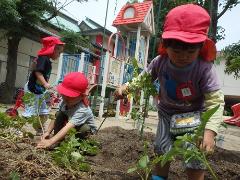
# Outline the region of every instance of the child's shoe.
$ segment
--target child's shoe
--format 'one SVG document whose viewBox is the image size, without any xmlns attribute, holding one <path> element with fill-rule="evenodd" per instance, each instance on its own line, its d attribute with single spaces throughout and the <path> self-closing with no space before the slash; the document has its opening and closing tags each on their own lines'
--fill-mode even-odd
<svg viewBox="0 0 240 180">
<path fill-rule="evenodd" d="M 150 180 L 167 180 L 167 178 L 161 176 L 153 175 L 152 174 L 152 179 Z"/>
</svg>

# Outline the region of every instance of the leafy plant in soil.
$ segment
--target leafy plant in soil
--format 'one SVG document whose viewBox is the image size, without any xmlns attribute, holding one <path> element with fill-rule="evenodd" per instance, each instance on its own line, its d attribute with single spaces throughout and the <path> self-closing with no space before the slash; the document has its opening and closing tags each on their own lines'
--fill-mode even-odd
<svg viewBox="0 0 240 180">
<path fill-rule="evenodd" d="M 60 146 L 55 148 L 55 149 L 52 153 L 52 157 L 55 162 L 60 166 L 65 168 L 71 171 L 71 172 L 80 171 L 88 171 L 90 170 L 90 166 L 85 160 L 84 154 L 85 155 L 95 155 L 97 154 L 99 150 L 97 144 L 98 143 L 91 140 L 79 140 L 79 138 L 76 138 L 76 130 L 72 129 L 69 133 L 68 135 L 63 142 L 61 142 Z M 37 115 L 32 117 L 28 119 L 28 123 L 29 121 L 35 129 L 39 126 L 40 123 L 43 133 L 44 131 L 43 125 L 42 123 L 39 114 L 39 109 L 43 101 L 48 99 L 50 95 L 46 92 L 43 97 L 39 99 L 37 111 Z M 25 93 L 23 99 L 26 105 L 33 106 L 35 102 L 35 98 L 33 94 L 31 93 Z"/>
<path fill-rule="evenodd" d="M 72 129 L 69 133 L 68 135 L 63 142 L 61 142 L 60 146 L 55 148 L 55 149 L 52 153 L 53 160 L 60 166 L 66 168 L 72 172 L 77 171 L 89 171 L 90 169 L 90 165 L 86 161 L 84 156 L 85 154 L 90 155 L 96 155 L 99 150 L 97 144 L 99 143 L 92 141 L 94 140 L 79 140 L 76 136 L 76 130 Z"/>
<path fill-rule="evenodd" d="M 23 137 L 28 137 L 32 138 L 35 136 L 30 132 L 28 131 L 23 128 L 26 124 L 30 124 L 36 129 L 40 122 L 40 124 L 43 131 L 43 126 L 40 119 L 39 112 L 39 108 L 38 109 L 37 112 L 37 116 L 33 116 L 29 118 L 19 117 L 21 116 L 11 117 L 9 116 L 5 113 L 1 113 L 0 111 L 0 127 L 2 130 L 2 132 L 0 134 L 0 138 L 10 141 L 15 141 L 20 138 Z M 34 95 L 31 93 L 25 93 L 23 97 L 23 99 L 24 103 L 30 106 L 34 105 L 35 101 Z M 39 102 L 38 107 L 41 105 L 43 101 L 43 100 L 48 98 L 48 94 L 45 94 L 43 98 L 39 100 Z"/>
<path fill-rule="evenodd" d="M 141 180 L 148 180 L 149 176 L 151 172 L 151 170 L 154 164 L 153 165 L 153 161 L 150 161 L 150 159 L 147 152 L 148 144 L 148 142 L 145 142 L 144 145 L 144 151 L 137 163 L 133 168 L 128 169 L 127 173 L 129 173 L 138 172 L 136 173 L 140 176 Z"/>
<path fill-rule="evenodd" d="M 128 169 L 128 173 L 134 172 L 136 171 L 138 173 L 142 180 L 147 180 L 151 172 L 153 166 L 158 163 L 160 162 L 162 167 L 163 166 L 168 162 L 175 160 L 176 157 L 182 157 L 185 163 L 187 163 L 193 160 L 198 160 L 202 162 L 209 171 L 213 178 L 213 179 L 217 180 L 218 179 L 215 173 L 211 167 L 208 161 L 206 156 L 207 156 L 206 152 L 202 150 L 199 146 L 201 141 L 203 138 L 205 127 L 208 121 L 212 115 L 216 112 L 219 107 L 220 106 L 216 106 L 216 107 L 209 110 L 201 114 L 201 123 L 199 127 L 192 134 L 188 134 L 188 133 L 182 136 L 177 136 L 175 141 L 171 150 L 163 155 L 154 157 L 152 161 L 150 159 L 147 153 L 146 148 L 146 144 L 145 147 L 144 154 L 141 156 L 135 167 Z M 143 172 L 144 176 L 140 174 Z"/>
<path fill-rule="evenodd" d="M 99 143 L 91 139 L 87 139 L 85 140 L 81 140 L 80 142 L 81 146 L 80 144 L 79 149 L 81 153 L 81 154 L 86 155 L 92 156 L 97 155 L 97 154 L 99 151 Z"/>
<path fill-rule="evenodd" d="M 143 136 L 143 132 L 145 127 L 145 118 L 146 118 L 149 106 L 149 99 L 151 95 L 154 96 L 158 93 L 152 82 L 152 78 L 150 74 L 144 71 L 140 74 L 140 69 L 138 66 L 137 60 L 133 58 L 132 62 L 134 70 L 133 75 L 134 78 L 130 81 L 127 89 L 132 96 L 135 102 L 135 105 L 131 114 L 133 120 L 137 121 L 138 126 L 139 124 L 141 125 L 137 127 L 140 129 L 140 133 L 141 137 Z M 140 101 L 141 93 L 142 93 L 144 101 L 143 106 Z"/>
<path fill-rule="evenodd" d="M 33 134 L 24 129 L 23 126 L 28 123 L 25 118 L 18 117 L 11 117 L 9 116 L 5 113 L 0 112 L 0 128 L 1 130 L 0 135 L 0 139 L 7 141 L 14 145 L 17 149 L 18 147 L 16 141 L 23 137 L 28 137 L 33 138 Z"/>
<path fill-rule="evenodd" d="M 37 112 L 36 116 L 32 116 L 29 118 L 28 119 L 29 123 L 32 124 L 33 127 L 36 131 L 39 127 L 39 124 L 41 128 L 44 135 L 44 128 L 41 120 L 39 110 L 40 112 L 40 108 L 44 100 L 47 101 L 50 97 L 48 96 L 50 96 L 48 91 L 45 91 L 42 97 L 43 98 L 39 98 L 37 106 Z M 33 93 L 27 92 L 25 94 L 24 92 L 23 100 L 25 104 L 26 105 L 32 107 L 30 106 L 35 106 L 35 95 Z"/>
</svg>

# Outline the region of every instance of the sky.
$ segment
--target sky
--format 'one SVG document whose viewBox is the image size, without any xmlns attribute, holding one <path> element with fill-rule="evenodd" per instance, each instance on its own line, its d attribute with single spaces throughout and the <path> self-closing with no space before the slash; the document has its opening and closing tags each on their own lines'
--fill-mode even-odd
<svg viewBox="0 0 240 180">
<path fill-rule="evenodd" d="M 93 20 L 99 24 L 103 26 L 104 26 L 105 20 L 106 10 L 107 4 L 107 0 L 88 0 L 88 2 L 84 2 L 80 3 L 78 2 L 74 2 L 69 5 L 65 7 L 64 13 L 80 22 L 86 18 L 84 17 L 87 17 Z M 219 23 L 217 24 L 225 28 L 225 35 L 226 33 L 225 39 L 218 42 L 217 45 L 217 49 L 220 50 L 229 45 L 233 43 L 237 43 L 240 39 L 240 3 L 238 6 L 234 8 L 230 11 L 228 11 L 219 19 Z M 126 4 L 127 0 L 109 0 L 109 4 L 108 11 L 106 27 L 113 32 L 117 31 L 116 30 L 115 28 L 111 26 L 113 21 L 116 17 L 122 6 Z"/>
</svg>

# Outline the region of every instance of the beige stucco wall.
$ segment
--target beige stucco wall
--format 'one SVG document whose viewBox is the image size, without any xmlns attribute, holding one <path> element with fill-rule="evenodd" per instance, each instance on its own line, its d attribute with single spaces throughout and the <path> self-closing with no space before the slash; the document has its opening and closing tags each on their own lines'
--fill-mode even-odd
<svg viewBox="0 0 240 180">
<path fill-rule="evenodd" d="M 224 93 L 224 95 L 236 96 L 240 96 L 240 79 L 238 79 L 236 80 L 233 75 L 228 75 L 224 73 L 225 66 L 225 62 L 226 61 L 222 60 L 219 65 L 215 65 L 218 76 L 220 81 L 221 87 Z"/>
<path fill-rule="evenodd" d="M 41 48 L 41 44 L 40 43 L 27 38 L 22 38 L 19 45 L 17 61 L 18 66 L 15 86 L 18 87 L 23 87 L 27 80 L 28 76 L 28 71 L 29 67 L 30 57 L 36 57 L 37 53 L 37 51 Z M 1 40 L 0 43 L 0 83 L 4 82 L 5 81 L 6 73 L 6 69 L 7 49 L 7 41 L 5 40 Z M 51 73 L 50 83 L 54 85 L 57 73 L 57 71 L 58 61 L 53 61 L 52 66 L 52 75 Z M 2 36 L 4 32 L 0 31 L 0 36 Z"/>
</svg>

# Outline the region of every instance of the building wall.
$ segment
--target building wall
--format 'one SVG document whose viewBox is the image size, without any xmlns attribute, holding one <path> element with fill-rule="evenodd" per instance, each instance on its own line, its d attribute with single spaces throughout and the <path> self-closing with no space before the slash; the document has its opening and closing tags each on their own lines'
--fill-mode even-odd
<svg viewBox="0 0 240 180">
<path fill-rule="evenodd" d="M 221 87 L 223 91 L 224 95 L 233 96 L 240 96 L 240 79 L 238 79 L 236 80 L 233 75 L 228 75 L 224 73 L 225 67 L 225 62 L 226 61 L 222 60 L 219 65 L 215 65 L 218 76 L 220 81 Z"/>
<path fill-rule="evenodd" d="M 29 72 L 30 59 L 32 59 L 37 56 L 37 51 L 41 48 L 41 44 L 40 43 L 27 38 L 22 38 L 19 45 L 17 60 L 17 65 L 18 65 L 17 69 L 17 73 L 15 86 L 18 87 L 23 87 L 27 80 Z M 6 70 L 7 50 L 7 41 L 3 39 L 3 40 L 0 41 L 0 83 L 1 83 L 5 81 L 6 74 Z M 54 84 L 57 75 L 58 61 L 53 61 L 52 66 L 52 72 L 50 80 L 50 84 Z M 4 31 L 0 31 L 0 36 L 2 36 Z"/>
</svg>

